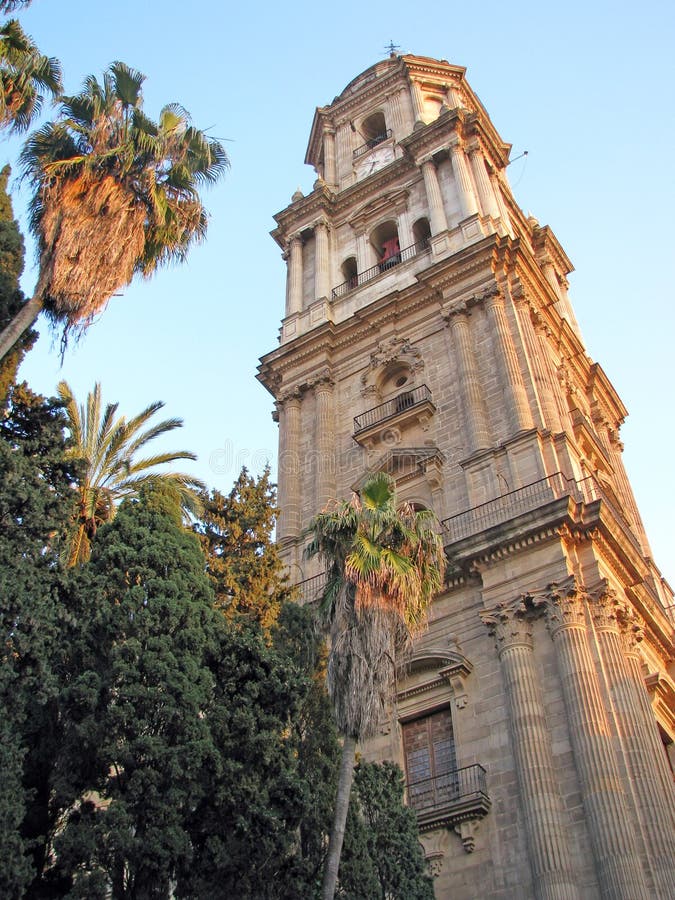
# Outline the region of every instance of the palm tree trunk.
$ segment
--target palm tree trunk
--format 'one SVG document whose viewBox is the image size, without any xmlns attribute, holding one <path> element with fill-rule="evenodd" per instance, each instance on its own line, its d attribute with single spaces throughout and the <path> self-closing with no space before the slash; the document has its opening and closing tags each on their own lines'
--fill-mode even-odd
<svg viewBox="0 0 675 900">
<path fill-rule="evenodd" d="M 352 783 L 353 779 L 356 748 L 356 738 L 345 736 L 343 745 L 336 800 L 333 827 L 330 837 L 322 887 L 322 900 L 333 900 L 336 888 L 338 872 L 343 842 Z"/>
<path fill-rule="evenodd" d="M 42 303 L 41 292 L 36 290 L 34 296 L 23 305 L 19 311 L 0 334 L 0 363 L 7 356 L 24 333 L 32 326 L 42 309 Z"/>
</svg>

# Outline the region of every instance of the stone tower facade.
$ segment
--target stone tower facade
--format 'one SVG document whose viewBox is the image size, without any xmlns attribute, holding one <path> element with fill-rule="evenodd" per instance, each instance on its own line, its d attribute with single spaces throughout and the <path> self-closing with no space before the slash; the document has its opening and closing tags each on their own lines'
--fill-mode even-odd
<svg viewBox="0 0 675 900">
<path fill-rule="evenodd" d="M 567 292 L 570 262 L 550 228 L 522 215 L 506 179 L 510 147 L 500 137 L 459 66 L 409 54 L 384 59 L 354 79 L 330 105 L 316 110 L 306 157 L 319 176 L 309 196 L 296 192 L 273 233 L 288 263 L 286 306 L 278 348 L 262 358 L 259 377 L 275 398 L 280 431 L 278 540 L 290 571 L 307 601 L 317 596 L 323 576 L 303 562 L 303 528 L 331 498 L 346 498 L 375 469 L 393 474 L 401 497 L 437 513 L 450 563 L 446 590 L 433 603 L 429 626 L 399 681 L 396 704 L 377 738 L 362 749 L 369 758 L 395 760 L 405 770 L 408 803 L 416 809 L 439 898 L 671 898 L 675 896 L 675 843 L 672 760 L 675 731 L 673 595 L 655 567 L 622 460 L 619 429 L 627 412 L 602 369 L 586 352 Z"/>
</svg>

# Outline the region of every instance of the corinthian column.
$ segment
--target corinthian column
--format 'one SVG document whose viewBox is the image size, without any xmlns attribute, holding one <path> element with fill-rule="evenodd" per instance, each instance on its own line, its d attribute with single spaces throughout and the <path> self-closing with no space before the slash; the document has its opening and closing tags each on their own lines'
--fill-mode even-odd
<svg viewBox="0 0 675 900">
<path fill-rule="evenodd" d="M 317 511 L 323 510 L 331 500 L 336 498 L 336 455 L 334 425 L 333 392 L 334 387 L 333 383 L 328 377 L 318 382 L 314 389 L 316 400 L 316 435 L 315 444 L 317 452 L 316 481 L 316 492 L 315 505 Z"/>
<path fill-rule="evenodd" d="M 623 750 L 626 769 L 633 795 L 633 799 L 658 897 L 668 900 L 675 885 L 675 823 L 673 819 L 673 794 L 671 777 L 668 791 L 664 792 L 660 762 L 665 766 L 665 755 L 656 734 L 657 748 L 650 739 L 650 732 L 656 731 L 644 684 L 638 672 L 638 680 L 622 650 L 618 618 L 627 607 L 622 606 L 611 591 L 601 588 L 590 607 L 603 663 L 603 670 Z M 627 631 L 627 636 L 641 637 L 641 630 L 636 632 Z M 628 647 L 629 654 L 635 658 L 638 650 Z M 637 640 L 627 642 L 637 648 Z"/>
<path fill-rule="evenodd" d="M 327 224 L 320 220 L 315 226 L 314 230 L 315 236 L 315 298 L 327 298 L 329 294 L 329 263 L 328 230 Z"/>
<path fill-rule="evenodd" d="M 550 734 L 546 724 L 539 674 L 533 655 L 532 613 L 521 598 L 511 604 L 481 614 L 481 618 L 495 637 L 506 689 L 513 749 L 517 775 L 526 823 L 528 848 L 536 896 L 541 900 L 573 900 L 579 896 L 574 882 L 566 833 L 563 821 L 561 800 L 556 779 Z"/>
<path fill-rule="evenodd" d="M 485 304 L 491 328 L 495 356 L 500 369 L 500 373 L 511 421 L 515 430 L 519 431 L 531 428 L 533 424 L 530 408 L 507 318 L 501 293 L 495 292 L 486 298 Z"/>
<path fill-rule="evenodd" d="M 469 449 L 472 451 L 491 446 L 490 436 L 477 367 L 471 343 L 469 315 L 465 305 L 453 309 L 448 317 L 448 321 L 456 350 L 456 357 L 459 376 L 461 398 L 467 427 Z"/>
<path fill-rule="evenodd" d="M 465 153 L 458 141 L 450 146 L 450 155 L 453 173 L 457 187 L 461 212 L 461 218 L 465 219 L 478 213 L 478 206 L 476 200 Z"/>
<path fill-rule="evenodd" d="M 429 209 L 431 234 L 434 235 L 447 231 L 448 226 L 435 164 L 430 158 L 421 163 L 421 169 L 423 176 Z"/>
<path fill-rule="evenodd" d="M 300 530 L 300 458 L 299 448 L 301 431 L 300 427 L 301 399 L 299 392 L 294 392 L 281 399 L 279 403 L 280 444 L 279 463 L 279 502 L 280 514 L 278 528 L 279 539 L 298 537 Z"/>
<path fill-rule="evenodd" d="M 289 241 L 289 259 L 288 263 L 289 269 L 289 275 L 287 285 L 286 315 L 288 316 L 302 311 L 303 291 L 303 257 L 302 238 L 297 234 L 291 237 Z"/>
<path fill-rule="evenodd" d="M 646 900 L 649 896 L 636 843 L 630 811 L 623 788 L 595 665 L 588 643 L 585 594 L 578 592 L 571 579 L 562 590 L 552 584 L 547 607 L 549 629 L 553 640 L 569 726 L 571 742 L 593 849 L 601 895 L 609 900 Z"/>
</svg>

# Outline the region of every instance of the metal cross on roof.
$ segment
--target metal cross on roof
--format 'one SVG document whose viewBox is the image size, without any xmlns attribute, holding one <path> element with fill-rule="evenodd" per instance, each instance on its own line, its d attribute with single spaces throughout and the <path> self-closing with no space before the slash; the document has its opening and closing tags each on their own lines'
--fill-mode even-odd
<svg viewBox="0 0 675 900">
<path fill-rule="evenodd" d="M 396 50 L 400 50 L 400 46 L 394 44 L 392 40 L 390 40 L 389 45 L 385 46 L 385 50 L 388 51 L 389 55 L 392 56 L 396 55 Z"/>
</svg>

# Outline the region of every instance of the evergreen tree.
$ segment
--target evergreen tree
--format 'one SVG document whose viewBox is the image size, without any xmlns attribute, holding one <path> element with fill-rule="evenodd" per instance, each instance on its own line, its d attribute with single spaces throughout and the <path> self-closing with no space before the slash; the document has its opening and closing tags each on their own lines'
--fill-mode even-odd
<svg viewBox="0 0 675 900">
<path fill-rule="evenodd" d="M 24 267 L 24 241 L 13 215 L 12 205 L 7 190 L 8 181 L 11 171 L 9 166 L 5 166 L 0 172 L 0 331 L 14 317 L 26 300 L 18 284 Z M 4 406 L 11 386 L 14 382 L 17 370 L 23 357 L 37 339 L 37 332 L 30 330 L 25 333 L 12 350 L 0 363 L 0 407 Z"/>
<path fill-rule="evenodd" d="M 434 900 L 433 884 L 422 852 L 415 812 L 403 804 L 404 780 L 400 768 L 391 762 L 379 764 L 361 762 L 355 767 L 354 788 L 340 869 L 340 885 L 339 896 L 347 900 L 361 900 L 365 897 L 374 900 Z"/>
<path fill-rule="evenodd" d="M 0 577 L 2 648 L 0 652 L 0 763 L 3 775 L 0 785 L 0 897 L 30 896 L 30 883 L 44 865 L 48 852 L 48 837 L 57 817 L 52 781 L 53 751 L 59 726 L 57 711 L 59 637 L 67 614 L 61 605 L 58 560 L 74 509 L 74 497 L 71 486 L 76 474 L 74 462 L 66 460 L 62 416 L 56 404 L 33 395 L 24 385 L 13 388 L 9 409 L 0 420 Z"/>
<path fill-rule="evenodd" d="M 276 505 L 276 490 L 270 479 L 269 467 L 256 480 L 244 467 L 227 497 L 215 490 L 204 498 L 204 513 L 197 528 L 207 560 L 207 570 L 212 580 L 218 605 L 227 617 L 243 614 L 260 623 L 265 630 L 276 620 L 281 605 L 290 593 L 283 577 L 283 566 L 272 538 L 278 512 Z"/>
</svg>

